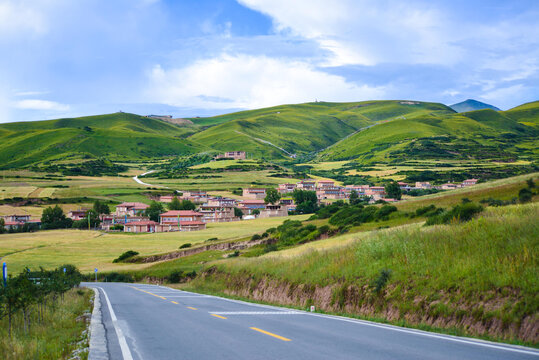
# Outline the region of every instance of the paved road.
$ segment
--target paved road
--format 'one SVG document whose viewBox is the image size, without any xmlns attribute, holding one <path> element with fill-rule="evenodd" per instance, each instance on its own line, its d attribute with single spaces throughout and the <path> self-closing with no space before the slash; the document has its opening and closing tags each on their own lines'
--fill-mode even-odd
<svg viewBox="0 0 539 360">
<path fill-rule="evenodd" d="M 243 302 L 171 289 L 166 287 L 142 284 L 104 283 L 88 283 L 83 285 L 99 288 L 108 342 L 108 351 L 113 359 L 327 359 L 539 359 L 539 351 L 532 349 L 431 333 L 357 320 Z"/>
</svg>

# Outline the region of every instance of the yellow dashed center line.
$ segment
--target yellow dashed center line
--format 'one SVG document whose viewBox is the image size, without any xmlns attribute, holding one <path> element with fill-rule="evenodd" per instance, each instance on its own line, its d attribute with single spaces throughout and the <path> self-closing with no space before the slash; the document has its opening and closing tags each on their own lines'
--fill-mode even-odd
<svg viewBox="0 0 539 360">
<path fill-rule="evenodd" d="M 223 319 L 227 319 L 228 318 L 220 315 L 215 314 L 211 314 L 212 316 Z"/>
<path fill-rule="evenodd" d="M 166 298 L 156 294 L 154 294 L 150 292 L 134 287 L 131 287 L 137 290 L 151 295 L 162 299 L 166 300 Z"/>
<path fill-rule="evenodd" d="M 259 332 L 273 337 L 279 339 L 283 341 L 291 341 L 291 339 L 286 338 L 270 332 L 268 332 L 264 330 L 254 327 L 250 327 L 250 329 L 254 330 Z"/>
<path fill-rule="evenodd" d="M 170 301 L 175 304 L 179 304 L 179 303 L 175 301 Z"/>
<path fill-rule="evenodd" d="M 186 307 L 189 309 L 194 310 L 199 310 L 197 308 L 191 307 Z"/>
</svg>

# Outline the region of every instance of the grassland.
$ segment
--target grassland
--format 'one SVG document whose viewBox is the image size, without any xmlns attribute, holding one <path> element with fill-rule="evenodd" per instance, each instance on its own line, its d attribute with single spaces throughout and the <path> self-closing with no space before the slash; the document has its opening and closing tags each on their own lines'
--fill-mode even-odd
<svg viewBox="0 0 539 360">
<path fill-rule="evenodd" d="M 18 272 L 27 266 L 33 269 L 40 267 L 51 268 L 67 263 L 75 264 L 82 272 L 93 270 L 96 266 L 100 271 L 119 270 L 132 270 L 141 268 L 148 265 L 140 264 L 130 264 L 112 263 L 120 254 L 128 250 L 138 251 L 142 255 L 153 255 L 165 253 L 177 250 L 184 243 L 199 244 L 210 238 L 216 237 L 220 240 L 232 240 L 246 237 L 282 223 L 283 218 L 270 218 L 244 221 L 240 222 L 208 224 L 206 230 L 194 232 L 142 234 L 106 233 L 96 231 L 64 230 L 41 231 L 36 233 L 0 234 L 0 255 L 7 264 L 11 271 Z M 305 219 L 307 216 L 297 216 L 297 219 Z"/>
<path fill-rule="evenodd" d="M 88 289 L 74 289 L 67 292 L 58 302 L 55 306 L 47 306 L 44 311 L 42 320 L 40 321 L 35 311 L 29 314 L 31 325 L 28 332 L 25 332 L 23 326 L 22 312 L 18 312 L 14 318 L 13 339 L 8 336 L 7 317 L 0 320 L 0 358 L 7 360 L 32 359 L 48 360 L 69 359 L 75 349 L 87 349 L 88 343 L 88 336 L 82 333 L 88 324 L 80 318 L 84 313 L 91 312 L 91 305 L 90 300 L 93 296 L 93 292 Z M 80 354 L 83 359 L 88 357 L 88 352 Z"/>
<path fill-rule="evenodd" d="M 498 208 L 489 208 L 477 219 L 465 224 L 424 227 L 414 225 L 362 234 L 348 235 L 255 258 L 239 258 L 207 264 L 205 276 L 196 279 L 187 287 L 198 291 L 217 293 L 263 301 L 302 307 L 314 305 L 321 310 L 383 320 L 402 325 L 438 328 L 453 333 L 478 336 L 501 340 L 522 342 L 536 346 L 539 340 L 535 331 L 539 306 L 539 290 L 536 275 L 539 271 L 539 222 L 539 203 Z M 382 270 L 389 274 L 385 281 L 381 279 Z M 379 291 L 375 290 L 379 282 L 381 287 Z"/>
</svg>

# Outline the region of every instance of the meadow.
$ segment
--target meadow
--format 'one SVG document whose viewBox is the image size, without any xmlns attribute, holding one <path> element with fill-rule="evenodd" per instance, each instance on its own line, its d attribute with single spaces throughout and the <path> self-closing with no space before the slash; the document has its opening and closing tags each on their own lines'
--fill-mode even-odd
<svg viewBox="0 0 539 360">
<path fill-rule="evenodd" d="M 134 264 L 112 263 L 114 259 L 127 250 L 133 250 L 138 252 L 142 255 L 154 255 L 170 252 L 178 249 L 183 244 L 190 243 L 194 245 L 199 244 L 211 238 L 217 238 L 221 240 L 233 240 L 246 237 L 282 223 L 283 218 L 270 218 L 228 223 L 209 223 L 206 230 L 191 232 L 177 232 L 146 234 L 106 233 L 98 231 L 74 230 L 54 230 L 31 233 L 6 234 L 0 235 L 0 258 L 7 263 L 9 271 L 18 272 L 27 266 L 33 269 L 41 267 L 52 268 L 67 263 L 75 265 L 83 272 L 90 272 L 96 267 L 101 271 L 124 270 L 135 270 L 149 265 L 147 264 Z M 301 215 L 293 217 L 303 221 L 307 216 Z"/>
</svg>

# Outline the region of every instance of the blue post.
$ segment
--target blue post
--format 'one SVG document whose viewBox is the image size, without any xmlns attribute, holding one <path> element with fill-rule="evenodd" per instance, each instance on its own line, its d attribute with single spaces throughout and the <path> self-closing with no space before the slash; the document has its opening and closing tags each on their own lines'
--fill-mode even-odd
<svg viewBox="0 0 539 360">
<path fill-rule="evenodd" d="M 3 266 L 3 277 L 4 287 L 7 287 L 7 265 L 4 261 Z"/>
</svg>

